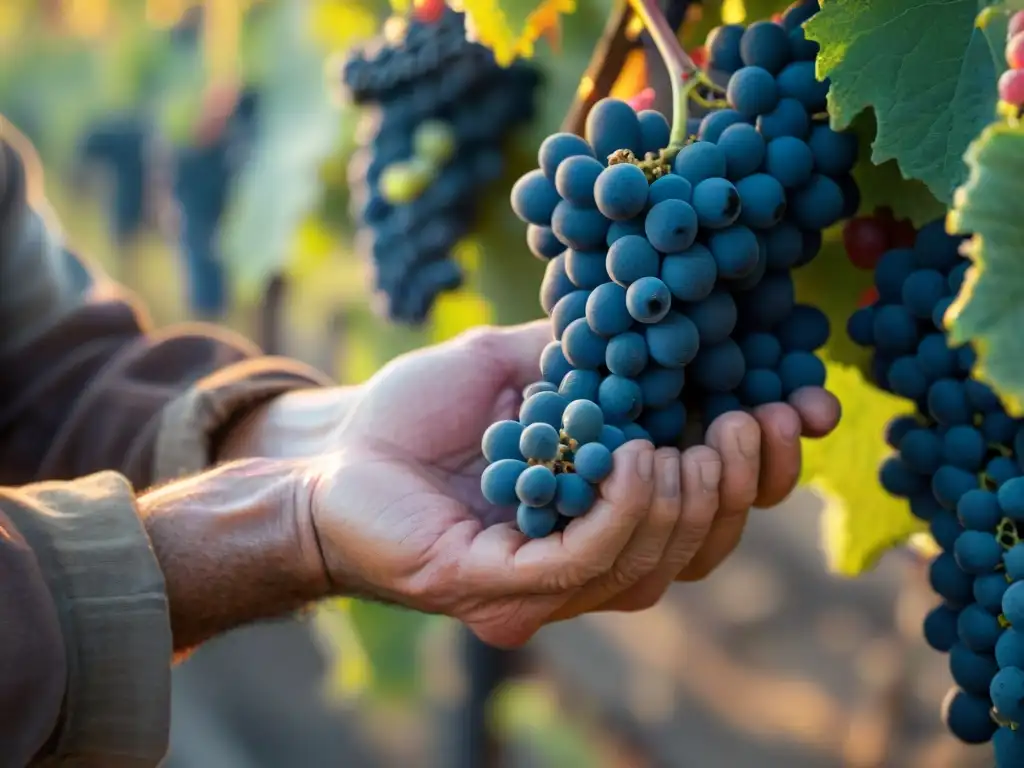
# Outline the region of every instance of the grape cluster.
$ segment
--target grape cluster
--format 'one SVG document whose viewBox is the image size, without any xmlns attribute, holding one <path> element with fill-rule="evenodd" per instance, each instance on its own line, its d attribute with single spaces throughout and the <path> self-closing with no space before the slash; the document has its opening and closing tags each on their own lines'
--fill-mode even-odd
<svg viewBox="0 0 1024 768">
<path fill-rule="evenodd" d="M 546 535 L 563 519 L 583 513 L 594 492 L 570 476 L 578 475 L 592 485 L 611 469 L 611 452 L 630 439 L 646 439 L 658 446 L 680 446 L 691 426 L 705 429 L 719 414 L 785 400 L 798 388 L 825 384 L 825 364 L 814 354 L 829 338 L 829 321 L 819 309 L 795 303 L 792 271 L 817 256 L 822 232 L 857 204 L 848 175 L 856 158 L 856 143 L 818 119 L 828 85 L 815 82 L 812 62 L 794 59 L 785 27 L 768 22 L 775 36 L 764 37 L 764 25 L 754 24 L 734 42 L 739 65 L 730 75 L 728 108 L 704 118 L 701 137 L 675 151 L 667 150 L 671 128 L 661 112 L 636 110 L 613 98 L 597 102 L 587 117 L 584 138 L 564 132 L 550 136 L 539 146 L 539 167 L 518 179 L 511 192 L 511 208 L 528 225 L 527 240 L 534 255 L 548 262 L 540 294 L 542 308 L 551 317 L 554 339 L 541 354 L 542 381 L 527 387 L 518 420 L 497 424 L 484 440 L 483 453 L 492 463 L 483 477 L 483 492 L 496 505 L 520 504 L 520 525 L 527 535 Z M 527 436 L 532 431 L 546 434 L 543 452 Z"/>
<path fill-rule="evenodd" d="M 1009 22 L 1005 52 L 1005 58 L 1009 68 L 1001 75 L 998 85 L 1000 101 L 1019 111 L 1024 105 L 1024 11 L 1018 11 L 1012 15 Z"/>
<path fill-rule="evenodd" d="M 948 653 L 951 673 L 956 685 L 944 705 L 946 724 L 957 737 L 970 744 L 994 740 L 998 768 L 1024 765 L 1024 740 L 1015 728 L 1024 721 L 1024 582 L 1024 548 L 1018 526 L 1024 524 L 1024 423 L 1009 416 L 993 391 L 970 375 L 976 357 L 970 346 L 952 347 L 944 331 L 944 318 L 970 263 L 959 254 L 960 238 L 947 235 L 941 219 L 923 226 L 911 244 L 890 248 L 886 238 L 893 236 L 883 223 L 866 218 L 848 223 L 845 241 L 854 264 L 873 271 L 877 299 L 851 316 L 848 330 L 854 341 L 873 350 L 873 373 L 879 386 L 915 402 L 915 414 L 891 421 L 885 438 L 895 452 L 880 468 L 881 485 L 891 494 L 908 499 L 913 515 L 925 521 L 942 552 L 930 565 L 930 584 L 943 602 L 924 619 L 924 637 L 934 649 Z"/>
<path fill-rule="evenodd" d="M 486 47 L 466 40 L 464 15 L 444 8 L 411 17 L 395 40 L 380 43 L 374 51 L 356 51 L 345 62 L 341 79 L 353 102 L 375 108 L 368 118 L 363 144 L 350 161 L 349 172 L 354 215 L 361 225 L 359 245 L 372 264 L 374 289 L 383 299 L 382 310 L 391 320 L 416 324 L 423 322 L 439 293 L 459 287 L 464 276 L 451 255 L 453 247 L 474 228 L 484 190 L 504 173 L 503 144 L 514 128 L 530 120 L 535 111 L 534 96 L 540 81 L 537 69 L 522 61 L 502 69 Z"/>
</svg>

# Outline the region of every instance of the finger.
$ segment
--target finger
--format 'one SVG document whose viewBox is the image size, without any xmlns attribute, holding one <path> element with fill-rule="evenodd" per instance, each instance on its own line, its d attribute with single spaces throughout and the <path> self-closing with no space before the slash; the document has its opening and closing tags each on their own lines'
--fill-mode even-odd
<svg viewBox="0 0 1024 768">
<path fill-rule="evenodd" d="M 571 522 L 564 531 L 531 541 L 509 525 L 501 525 L 475 532 L 463 562 L 456 564 L 460 578 L 477 590 L 499 595 L 568 593 L 601 576 L 612 567 L 647 513 L 653 489 L 654 447 L 648 442 L 636 439 L 615 451 L 613 471 L 603 483 L 596 503 L 586 515 Z"/>
<path fill-rule="evenodd" d="M 802 423 L 804 437 L 822 437 L 830 433 L 837 425 L 841 416 L 841 405 L 839 401 L 833 394 L 822 388 L 816 387 L 807 387 L 796 390 L 788 400 L 800 416 Z"/>
<path fill-rule="evenodd" d="M 659 601 L 671 584 L 699 551 L 712 526 L 719 504 L 719 486 L 722 469 L 721 459 L 715 451 L 705 446 L 695 446 L 682 454 L 682 512 L 671 535 L 662 560 L 657 569 L 627 591 L 613 598 L 596 610 L 634 611 L 649 608 Z"/>
<path fill-rule="evenodd" d="M 717 451 L 722 461 L 722 474 L 719 493 L 719 510 L 704 544 L 689 564 L 679 575 L 679 580 L 697 580 L 705 577 L 738 545 L 745 525 L 749 509 L 756 499 L 760 473 L 761 437 L 758 422 L 747 413 L 733 412 L 718 417 L 708 430 L 706 444 Z"/>
<path fill-rule="evenodd" d="M 798 481 L 801 465 L 800 435 L 802 426 L 800 417 L 794 408 L 783 403 L 774 403 L 756 408 L 753 414 L 761 429 L 761 459 L 758 494 L 753 506 L 765 508 L 777 505 L 791 493 Z"/>
<path fill-rule="evenodd" d="M 654 455 L 653 495 L 648 513 L 638 525 L 628 544 L 609 571 L 583 588 L 552 616 L 552 620 L 566 619 L 596 609 L 616 596 L 629 592 L 631 588 L 655 573 L 664 561 L 667 549 L 682 514 L 683 504 L 681 457 L 679 451 L 673 448 L 659 448 Z M 671 576 L 664 585 L 671 581 Z"/>
<path fill-rule="evenodd" d="M 500 373 L 507 385 L 519 389 L 540 379 L 539 361 L 544 347 L 553 340 L 552 326 L 549 320 L 540 320 L 516 326 L 479 328 L 467 332 L 460 337 L 458 343 L 472 345 L 481 367 L 489 363 Z"/>
</svg>

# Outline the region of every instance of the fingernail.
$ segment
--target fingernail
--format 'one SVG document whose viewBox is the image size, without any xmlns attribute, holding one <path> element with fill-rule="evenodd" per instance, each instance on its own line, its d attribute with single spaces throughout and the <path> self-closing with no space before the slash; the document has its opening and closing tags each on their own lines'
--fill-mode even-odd
<svg viewBox="0 0 1024 768">
<path fill-rule="evenodd" d="M 789 413 L 780 426 L 780 432 L 783 440 L 789 443 L 794 443 L 799 439 L 801 431 L 801 424 L 799 419 L 794 413 Z"/>
<path fill-rule="evenodd" d="M 656 491 L 659 497 L 669 499 L 680 497 L 680 470 L 678 458 L 670 455 L 660 457 L 657 463 L 657 474 Z"/>
<path fill-rule="evenodd" d="M 745 458 L 754 459 L 758 458 L 760 451 L 760 437 L 759 430 L 755 429 L 742 428 L 738 430 L 736 438 L 740 452 Z"/>
<path fill-rule="evenodd" d="M 640 452 L 636 459 L 636 468 L 637 474 L 642 481 L 647 482 L 652 481 L 654 472 L 654 451 L 645 449 Z"/>
<path fill-rule="evenodd" d="M 717 461 L 705 461 L 700 464 L 699 469 L 700 479 L 704 490 L 709 492 L 718 490 L 721 475 L 721 464 Z"/>
</svg>

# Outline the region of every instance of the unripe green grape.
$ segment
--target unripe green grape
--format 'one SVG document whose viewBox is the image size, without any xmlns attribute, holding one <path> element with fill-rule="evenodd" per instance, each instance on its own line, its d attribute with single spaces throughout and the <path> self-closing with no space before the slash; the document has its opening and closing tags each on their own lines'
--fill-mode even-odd
<svg viewBox="0 0 1024 768">
<path fill-rule="evenodd" d="M 385 168 L 381 175 L 379 185 L 382 196 L 389 203 L 396 205 L 407 204 L 416 199 L 429 185 L 435 176 L 433 167 L 417 159 L 393 163 Z"/>
<path fill-rule="evenodd" d="M 417 127 L 414 136 L 414 147 L 416 156 L 436 166 L 444 165 L 455 155 L 456 145 L 454 132 L 449 124 L 440 120 L 430 120 L 422 123 Z"/>
</svg>

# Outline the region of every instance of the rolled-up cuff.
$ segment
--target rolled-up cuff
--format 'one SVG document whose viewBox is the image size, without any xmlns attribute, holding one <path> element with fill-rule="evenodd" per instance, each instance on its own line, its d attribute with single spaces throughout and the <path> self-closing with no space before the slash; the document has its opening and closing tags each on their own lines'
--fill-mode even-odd
<svg viewBox="0 0 1024 768">
<path fill-rule="evenodd" d="M 22 505 L 11 505 L 7 513 L 35 553 L 57 605 L 67 652 L 68 680 L 63 715 L 55 747 L 44 764 L 102 766 L 106 768 L 149 768 L 158 764 L 167 749 L 169 726 L 170 673 L 173 645 L 164 578 L 137 511 L 132 487 L 122 476 L 107 471 L 68 483 L 47 483 L 21 488 Z"/>
<path fill-rule="evenodd" d="M 214 462 L 216 447 L 228 430 L 256 408 L 285 393 L 296 390 L 331 385 L 330 378 L 311 367 L 286 358 L 262 357 L 228 366 L 203 379 L 165 407 L 155 445 L 154 465 L 155 480 L 169 480 L 203 470 Z"/>
</svg>

